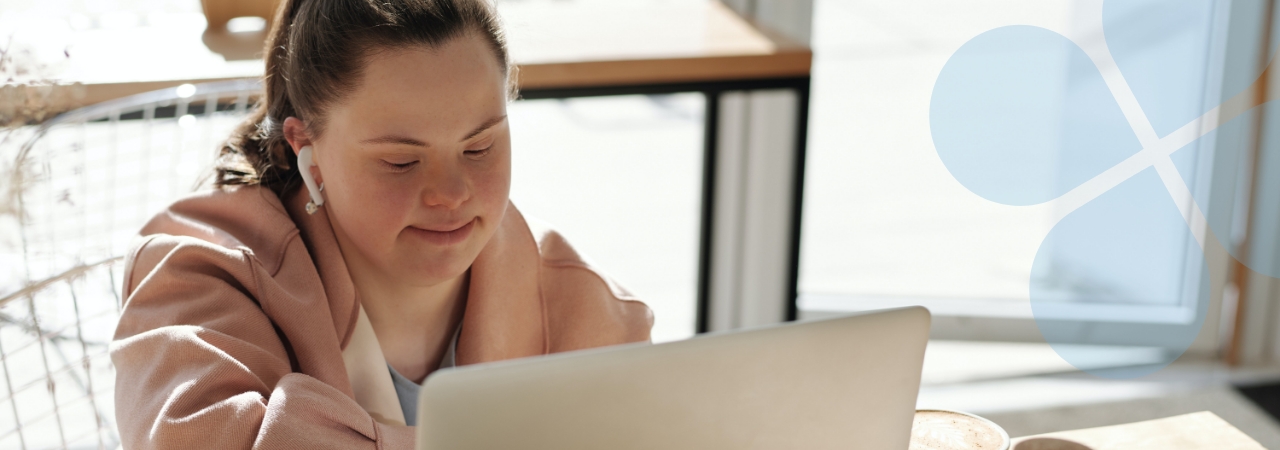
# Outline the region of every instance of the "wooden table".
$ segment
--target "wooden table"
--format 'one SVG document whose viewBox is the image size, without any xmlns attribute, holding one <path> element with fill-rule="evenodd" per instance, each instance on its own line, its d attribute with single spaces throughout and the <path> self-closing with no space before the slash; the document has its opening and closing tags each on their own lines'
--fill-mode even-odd
<svg viewBox="0 0 1280 450">
<path fill-rule="evenodd" d="M 757 222 L 722 206 L 743 202 L 733 191 L 750 187 L 780 198 L 749 217 L 783 219 L 772 233 L 788 234 L 786 244 L 757 259 L 778 260 L 768 273 L 790 271 L 776 285 L 786 289 L 787 319 L 795 319 L 799 252 L 799 237 L 812 53 L 808 48 L 750 23 L 718 1 L 560 0 L 501 2 L 498 8 L 506 29 L 513 61 L 517 64 L 521 98 L 532 99 L 614 95 L 695 92 L 705 94 L 704 160 L 698 293 L 698 331 L 707 331 L 711 278 L 726 278 L 715 267 L 732 267 L 738 257 L 712 256 L 712 222 Z M 151 13 L 142 14 L 144 25 L 132 28 L 102 27 L 73 31 L 66 37 L 70 56 L 55 78 L 76 85 L 59 87 L 76 100 L 64 109 L 187 84 L 258 78 L 262 74 L 261 43 L 266 31 L 241 33 L 205 29 L 205 17 L 197 13 Z M 795 111 L 790 120 L 767 119 L 766 124 L 783 128 L 777 140 L 760 153 L 782 159 L 761 163 L 784 174 L 736 179 L 731 168 L 718 185 L 719 166 L 740 161 L 746 128 L 761 129 L 761 124 L 743 124 L 739 112 L 729 109 L 721 121 L 722 94 L 780 89 L 794 94 L 795 101 L 782 109 Z M 745 242 L 768 241 L 755 235 L 739 239 Z M 724 99 L 732 105 L 741 96 L 729 96 Z M 728 133 L 732 139 L 722 142 L 721 133 Z M 723 240 L 726 234 L 721 227 L 716 234 Z"/>
<path fill-rule="evenodd" d="M 1051 433 L 1014 439 L 1014 450 L 1021 450 L 1017 444 L 1041 437 L 1050 437 L 1068 439 L 1088 446 L 1094 450 L 1264 450 L 1263 446 L 1211 412 L 1204 411 L 1190 414 L 1142 422 L 1078 430 Z"/>
<path fill-rule="evenodd" d="M 686 85 L 701 87 L 728 82 L 746 82 L 745 86 L 757 86 L 762 82 L 790 86 L 801 80 L 808 80 L 812 55 L 809 49 L 782 36 L 754 26 L 717 1 L 695 2 L 662 2 L 567 0 L 550 2 L 503 2 L 499 8 L 509 39 L 512 60 L 519 66 L 519 85 L 529 98 L 549 96 L 551 90 L 570 90 L 587 88 L 636 90 L 637 86 Z M 54 76 L 64 83 L 80 83 L 83 87 L 82 104 L 92 104 L 129 95 L 185 84 L 258 77 L 262 72 L 261 45 L 265 32 L 247 33 L 205 32 L 202 16 L 175 14 L 154 19 L 146 26 L 129 29 L 93 29 L 71 32 L 66 38 L 71 56 Z"/>
</svg>

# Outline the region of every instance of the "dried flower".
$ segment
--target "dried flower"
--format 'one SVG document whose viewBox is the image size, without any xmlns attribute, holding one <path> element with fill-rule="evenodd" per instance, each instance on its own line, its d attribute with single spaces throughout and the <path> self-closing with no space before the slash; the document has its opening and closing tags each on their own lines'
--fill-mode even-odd
<svg viewBox="0 0 1280 450">
<path fill-rule="evenodd" d="M 0 220 L 21 219 L 19 196 L 30 182 L 28 163 L 22 148 L 35 134 L 36 126 L 75 106 L 83 94 L 83 87 L 76 85 L 60 85 L 53 79 L 51 66 L 38 60 L 29 49 L 16 45 L 11 35 L 0 49 L 0 79 L 5 80 L 0 86 Z M 0 248 L 10 246 L 5 236 L 0 236 Z M 65 50 L 62 55 L 68 59 L 71 53 Z M 6 226 L 0 222 L 0 233 Z"/>
</svg>

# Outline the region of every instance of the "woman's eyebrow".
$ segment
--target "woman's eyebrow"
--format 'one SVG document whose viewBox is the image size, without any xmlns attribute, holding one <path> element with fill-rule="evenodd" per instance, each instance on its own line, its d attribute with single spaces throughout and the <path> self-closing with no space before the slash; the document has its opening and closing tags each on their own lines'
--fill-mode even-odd
<svg viewBox="0 0 1280 450">
<path fill-rule="evenodd" d="M 425 147 L 430 147 L 427 143 L 409 137 L 397 135 L 388 135 L 361 140 L 360 143 L 365 144 L 395 144 Z M 506 119 L 506 115 L 491 118 L 465 136 L 462 141 L 468 140 L 491 128 Z"/>
<path fill-rule="evenodd" d="M 396 135 L 389 135 L 362 140 L 359 143 L 366 144 L 396 144 L 416 146 L 424 147 L 428 147 L 428 145 L 421 141 L 408 137 Z"/>
<path fill-rule="evenodd" d="M 490 119 L 472 131 L 463 138 L 462 141 L 468 140 L 491 128 L 506 119 L 507 115 L 502 115 Z"/>
</svg>

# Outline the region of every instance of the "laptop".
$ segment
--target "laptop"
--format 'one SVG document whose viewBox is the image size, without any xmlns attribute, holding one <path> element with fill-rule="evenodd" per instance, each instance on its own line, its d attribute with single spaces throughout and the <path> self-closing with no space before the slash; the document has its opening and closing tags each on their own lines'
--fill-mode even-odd
<svg viewBox="0 0 1280 450">
<path fill-rule="evenodd" d="M 931 318 L 926 308 L 912 307 L 739 331 L 707 334 L 681 341 L 659 344 L 630 344 L 439 370 L 425 380 L 419 399 L 417 442 L 418 449 L 822 449 L 907 449 Z"/>
</svg>

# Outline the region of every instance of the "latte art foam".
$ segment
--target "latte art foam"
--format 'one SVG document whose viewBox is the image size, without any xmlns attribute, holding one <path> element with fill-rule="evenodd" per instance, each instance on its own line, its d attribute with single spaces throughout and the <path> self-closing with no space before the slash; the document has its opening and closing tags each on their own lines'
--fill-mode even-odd
<svg viewBox="0 0 1280 450">
<path fill-rule="evenodd" d="M 915 413 L 909 450 L 1008 450 L 1009 440 L 1005 432 L 992 422 L 978 417 L 956 412 L 937 410 L 920 410 Z"/>
</svg>

